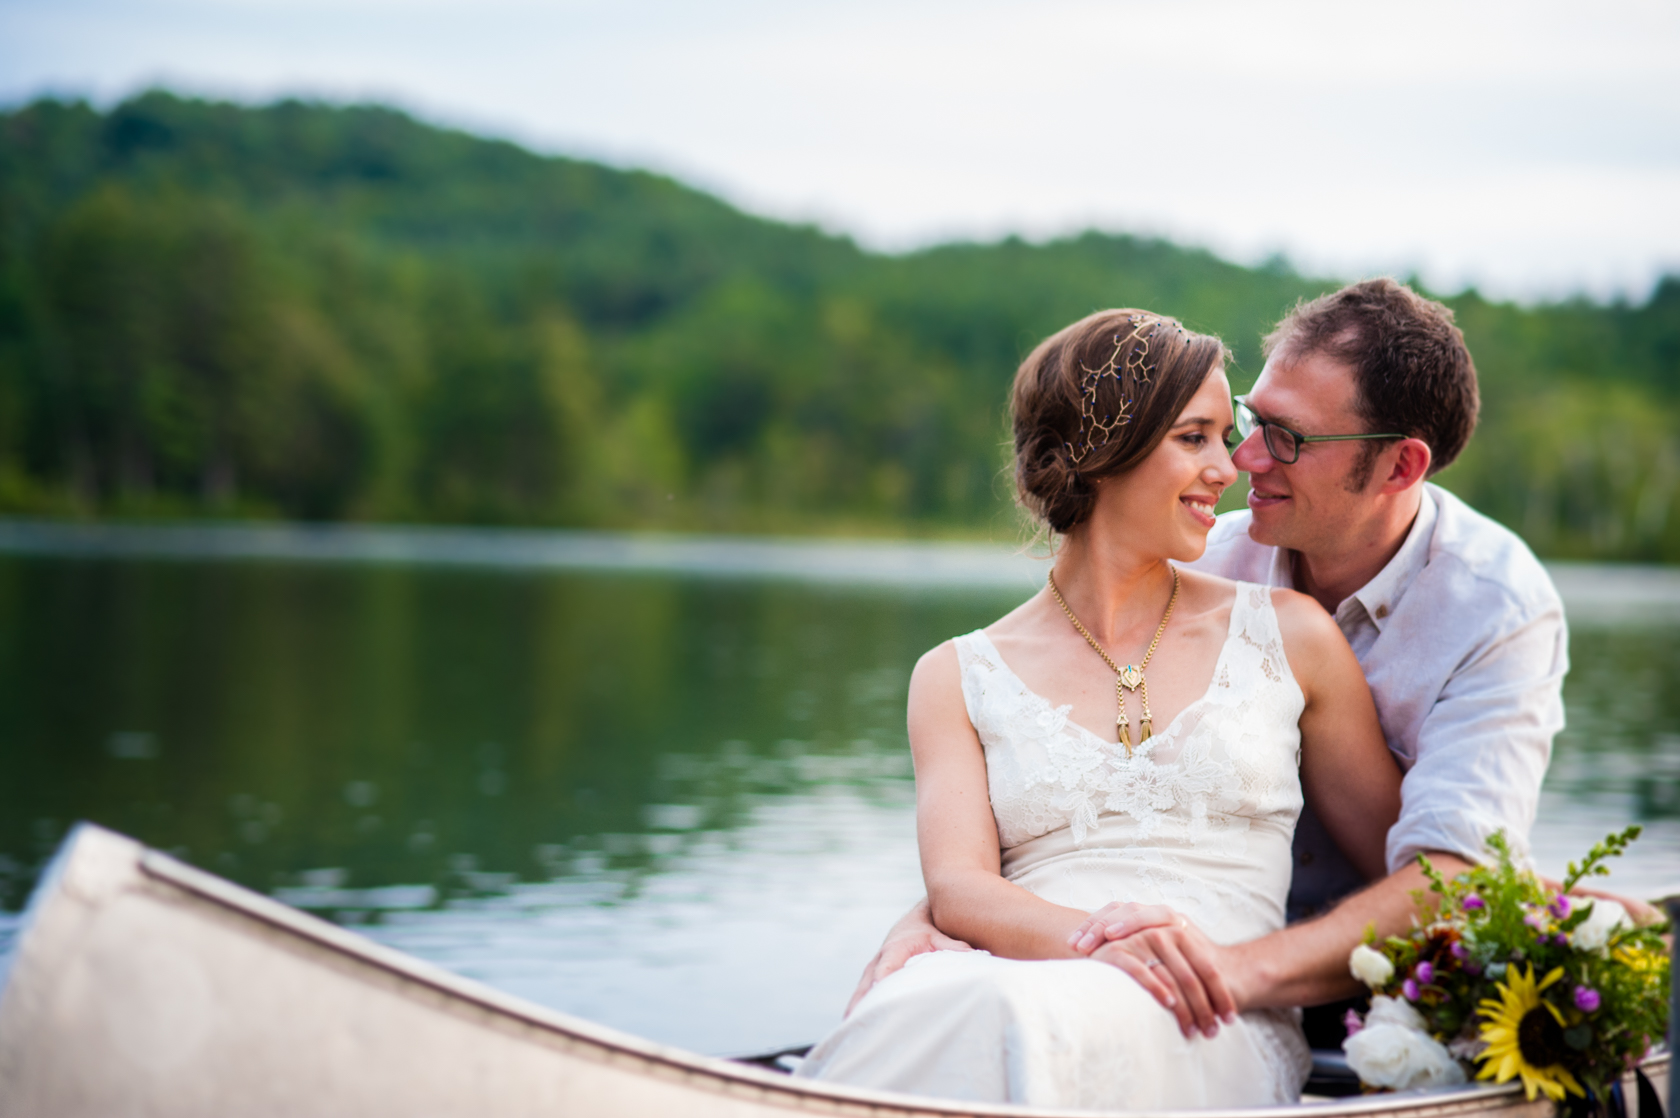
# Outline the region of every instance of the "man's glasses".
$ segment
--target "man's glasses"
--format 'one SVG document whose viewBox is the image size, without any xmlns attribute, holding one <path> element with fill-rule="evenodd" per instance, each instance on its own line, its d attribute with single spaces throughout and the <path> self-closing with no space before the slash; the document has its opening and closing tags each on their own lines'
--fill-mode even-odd
<svg viewBox="0 0 1680 1118">
<path fill-rule="evenodd" d="M 1235 425 L 1240 437 L 1245 440 L 1257 429 L 1263 432 L 1263 440 L 1269 454 L 1280 464 L 1293 464 L 1297 462 L 1302 444 L 1315 442 L 1407 438 L 1401 434 L 1305 435 L 1262 418 L 1247 404 L 1246 397 L 1235 397 Z"/>
</svg>

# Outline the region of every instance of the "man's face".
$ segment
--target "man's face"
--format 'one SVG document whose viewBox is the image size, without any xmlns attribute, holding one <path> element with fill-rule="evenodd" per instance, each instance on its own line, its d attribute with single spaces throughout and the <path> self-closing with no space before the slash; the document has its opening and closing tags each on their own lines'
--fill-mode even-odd
<svg viewBox="0 0 1680 1118">
<path fill-rule="evenodd" d="M 1296 550 L 1310 556 L 1327 555 L 1346 548 L 1374 506 L 1369 493 L 1376 489 L 1381 468 L 1362 490 L 1349 490 L 1367 442 L 1357 441 L 1305 443 L 1295 464 L 1283 465 L 1270 456 L 1258 429 L 1237 448 L 1232 457 L 1237 468 L 1249 472 L 1251 487 L 1247 502 L 1253 514 L 1249 535 L 1257 542 Z M 1355 411 L 1354 370 L 1330 357 L 1314 354 L 1297 360 L 1269 361 L 1246 399 L 1257 416 L 1307 435 L 1338 435 L 1364 432 L 1367 424 Z"/>
</svg>

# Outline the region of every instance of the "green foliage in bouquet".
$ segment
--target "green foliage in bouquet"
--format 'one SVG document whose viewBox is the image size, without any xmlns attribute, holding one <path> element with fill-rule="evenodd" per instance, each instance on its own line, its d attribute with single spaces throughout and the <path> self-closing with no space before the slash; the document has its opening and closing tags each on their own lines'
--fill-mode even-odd
<svg viewBox="0 0 1680 1118">
<path fill-rule="evenodd" d="M 1580 864 L 1571 864 L 1560 891 L 1553 891 L 1533 873 L 1518 868 L 1502 832 L 1488 839 L 1495 862 L 1447 879 L 1420 854 L 1419 861 L 1434 897 L 1418 892 L 1419 905 L 1434 912 L 1408 935 L 1377 941 L 1373 931 L 1350 962 L 1355 973 L 1379 994 L 1411 1006 L 1432 1039 L 1481 1079 L 1503 1083 L 1520 1076 L 1530 1100 L 1540 1093 L 1560 1102 L 1570 1095 L 1599 1099 L 1667 1030 L 1670 959 L 1660 936 L 1663 926 L 1636 928 L 1616 902 L 1568 895 L 1584 878 L 1607 875 L 1606 859 L 1621 854 L 1642 828 L 1635 825 L 1596 844 Z"/>
</svg>

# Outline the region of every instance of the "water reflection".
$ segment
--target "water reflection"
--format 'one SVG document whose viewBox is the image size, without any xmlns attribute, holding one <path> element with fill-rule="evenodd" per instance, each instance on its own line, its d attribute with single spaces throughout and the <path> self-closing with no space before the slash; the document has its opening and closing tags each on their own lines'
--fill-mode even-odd
<svg viewBox="0 0 1680 1118">
<path fill-rule="evenodd" d="M 903 705 L 908 670 L 926 647 L 992 619 L 1025 595 L 1019 589 L 812 585 L 781 581 L 531 570 L 11 556 L 0 560 L 0 908 L 15 910 L 69 823 L 87 817 L 466 974 L 574 1013 L 706 1052 L 739 1051 L 811 1039 L 831 1022 L 884 927 L 919 893 Z M 1615 880 L 1645 893 L 1680 877 L 1680 699 L 1665 686 L 1680 667 L 1680 628 L 1640 624 L 1636 613 L 1610 627 L 1576 627 L 1568 692 L 1570 730 L 1560 739 L 1536 842 L 1543 865 L 1556 869 L 1611 827 L 1642 818 L 1653 828 Z M 13 924 L 0 918 L 0 954 Z"/>
</svg>

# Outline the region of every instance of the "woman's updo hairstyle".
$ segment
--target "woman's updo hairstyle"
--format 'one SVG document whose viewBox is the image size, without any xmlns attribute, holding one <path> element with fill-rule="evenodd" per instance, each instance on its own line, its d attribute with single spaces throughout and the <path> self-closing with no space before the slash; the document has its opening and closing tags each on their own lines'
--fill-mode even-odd
<svg viewBox="0 0 1680 1118">
<path fill-rule="evenodd" d="M 1096 482 L 1132 470 L 1156 448 L 1215 366 L 1229 355 L 1220 339 L 1187 331 L 1176 320 L 1135 309 L 1103 310 L 1067 327 L 1040 343 L 1018 368 L 1011 399 L 1017 500 L 1031 515 L 1057 533 L 1067 533 L 1089 517 L 1096 497 Z"/>
</svg>

